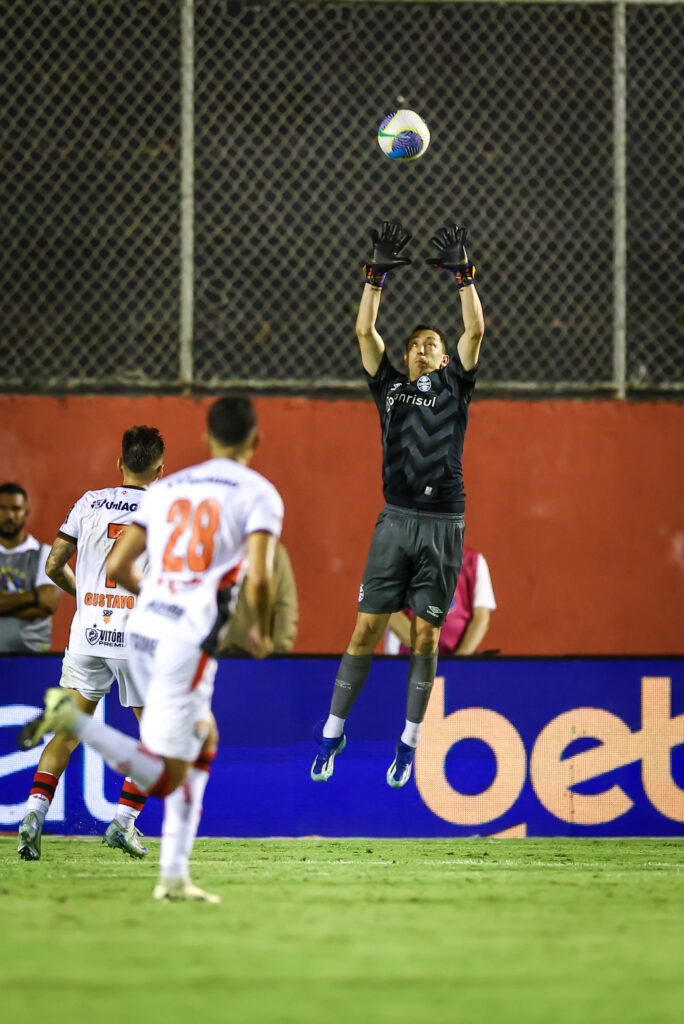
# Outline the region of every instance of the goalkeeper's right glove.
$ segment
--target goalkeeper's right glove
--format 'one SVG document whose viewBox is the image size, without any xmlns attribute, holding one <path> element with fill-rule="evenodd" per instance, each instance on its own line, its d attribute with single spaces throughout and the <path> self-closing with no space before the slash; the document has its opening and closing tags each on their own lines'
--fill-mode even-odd
<svg viewBox="0 0 684 1024">
<path fill-rule="evenodd" d="M 367 261 L 364 267 L 366 282 L 375 287 L 382 287 L 384 283 L 387 272 L 396 267 L 411 264 L 411 259 L 398 255 L 412 237 L 411 233 L 398 221 L 384 221 L 380 233 L 375 229 L 371 230 L 370 235 L 373 246 L 371 259 Z"/>
<path fill-rule="evenodd" d="M 426 260 L 428 264 L 438 268 L 450 270 L 454 275 L 459 289 L 474 283 L 473 279 L 476 271 L 474 266 L 468 259 L 465 248 L 465 242 L 467 234 L 467 228 L 453 223 L 439 229 L 431 241 L 438 250 L 438 254 Z"/>
</svg>

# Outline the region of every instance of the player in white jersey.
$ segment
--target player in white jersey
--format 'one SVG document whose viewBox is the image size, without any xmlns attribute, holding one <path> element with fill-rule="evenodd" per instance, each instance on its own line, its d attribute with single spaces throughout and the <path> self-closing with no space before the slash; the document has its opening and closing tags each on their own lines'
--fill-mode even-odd
<svg viewBox="0 0 684 1024">
<path fill-rule="evenodd" d="M 163 474 L 164 442 L 155 427 L 132 427 L 123 434 L 122 453 L 116 465 L 124 478 L 120 486 L 88 491 L 74 503 L 58 532 L 47 561 L 46 572 L 59 587 L 76 598 L 76 608 L 63 661 L 60 686 L 69 689 L 79 710 L 92 716 L 101 698 L 118 682 L 120 702 L 141 718 L 145 690 L 134 680 L 127 659 L 126 624 L 137 599 L 107 574 L 106 559 L 136 516 L 145 488 Z M 44 748 L 31 787 L 26 813 L 19 827 L 18 855 L 25 860 L 40 860 L 43 823 L 60 778 L 78 741 L 65 734 L 56 734 Z M 148 850 L 141 844 L 135 822 L 146 798 L 130 779 L 125 780 L 114 820 L 108 825 L 102 842 L 140 859 Z M 76 572 L 67 563 L 77 551 Z"/>
<path fill-rule="evenodd" d="M 130 775 L 143 791 L 165 798 L 160 860 L 161 878 L 152 895 L 157 899 L 219 902 L 219 898 L 192 884 L 189 875 L 189 859 L 197 830 L 209 770 L 219 739 L 210 706 L 217 663 L 213 654 L 223 614 L 226 601 L 247 559 L 246 597 L 257 618 L 255 655 L 263 657 L 272 652 L 271 627 L 273 560 L 283 518 L 283 502 L 273 485 L 248 467 L 258 440 L 255 411 L 248 397 L 230 396 L 212 404 L 208 419 L 211 460 L 174 474 L 153 486 L 146 494 L 129 529 L 108 560 L 108 571 L 130 592 L 141 596 L 128 624 L 131 664 L 137 685 L 148 687 L 141 725 L 141 745 L 108 726 L 86 717 L 58 688 L 46 692 L 46 712 L 23 730 L 20 745 L 25 749 L 36 744 L 45 730 L 67 731 L 93 746 L 114 769 Z M 134 563 L 145 549 L 150 567 L 144 581 Z"/>
</svg>

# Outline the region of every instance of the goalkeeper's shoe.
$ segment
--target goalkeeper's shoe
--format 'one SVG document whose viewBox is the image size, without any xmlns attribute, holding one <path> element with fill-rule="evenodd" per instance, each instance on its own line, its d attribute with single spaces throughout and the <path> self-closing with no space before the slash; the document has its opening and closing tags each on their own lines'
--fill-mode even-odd
<svg viewBox="0 0 684 1024">
<path fill-rule="evenodd" d="M 341 737 L 329 738 L 322 737 L 319 743 L 319 752 L 316 757 L 311 769 L 311 779 L 314 781 L 326 781 L 333 775 L 335 757 L 346 747 L 346 737 L 343 733 Z"/>
<path fill-rule="evenodd" d="M 19 825 L 18 834 L 19 841 L 17 851 L 20 858 L 27 861 L 36 861 L 41 859 L 41 841 L 43 822 L 34 812 L 28 812 L 24 817 Z"/>
<path fill-rule="evenodd" d="M 107 827 L 103 836 L 102 843 L 114 849 L 118 849 L 136 859 L 144 858 L 148 853 L 148 849 L 139 841 L 142 834 L 132 823 L 127 829 L 115 818 Z"/>
<path fill-rule="evenodd" d="M 58 687 L 48 689 L 45 693 L 45 709 L 42 714 L 25 726 L 22 730 L 19 740 L 19 747 L 25 751 L 38 745 L 45 734 L 51 732 L 67 732 L 72 730 L 82 714 L 65 689 Z"/>
<path fill-rule="evenodd" d="M 192 883 L 190 879 L 169 877 L 171 878 L 162 878 L 153 891 L 153 898 L 158 901 L 181 902 L 185 901 L 218 904 L 222 901 L 220 896 L 205 891 Z"/>
<path fill-rule="evenodd" d="M 387 772 L 386 776 L 386 780 L 389 786 L 393 788 L 402 788 L 409 780 L 411 775 L 415 752 L 416 748 L 404 743 L 400 740 L 397 744 L 395 758 Z"/>
</svg>

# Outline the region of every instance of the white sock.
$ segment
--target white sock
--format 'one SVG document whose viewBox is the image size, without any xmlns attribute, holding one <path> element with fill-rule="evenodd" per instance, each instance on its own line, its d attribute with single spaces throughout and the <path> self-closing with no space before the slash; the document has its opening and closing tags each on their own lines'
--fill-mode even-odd
<svg viewBox="0 0 684 1024">
<path fill-rule="evenodd" d="M 401 742 L 416 748 L 419 741 L 422 723 L 417 723 L 411 722 L 407 719 L 405 722 L 405 727 L 401 735 Z"/>
<path fill-rule="evenodd" d="M 203 806 L 203 798 L 209 777 L 208 771 L 195 768 L 191 768 L 188 773 L 187 780 L 190 786 L 192 795 L 192 814 L 189 828 L 187 834 L 185 852 L 187 864 L 189 861 L 201 818 Z"/>
<path fill-rule="evenodd" d="M 109 766 L 120 774 L 131 777 L 138 787 L 147 792 L 159 781 L 165 769 L 165 764 L 162 758 L 143 749 L 139 741 L 90 716 L 83 714 L 72 731 L 82 740 L 98 751 Z"/>
<path fill-rule="evenodd" d="M 330 714 L 327 719 L 323 728 L 323 738 L 339 738 L 344 732 L 345 719 L 339 717 L 334 715 Z"/>
<path fill-rule="evenodd" d="M 163 878 L 189 878 L 189 861 L 201 816 L 203 796 L 208 780 L 209 772 L 191 767 L 184 782 L 164 799 L 164 817 L 162 829 L 160 861 L 160 873 Z"/>
<path fill-rule="evenodd" d="M 39 819 L 43 823 L 50 806 L 51 802 L 47 797 L 39 794 L 31 794 L 28 799 L 25 813 L 33 812 Z"/>
</svg>

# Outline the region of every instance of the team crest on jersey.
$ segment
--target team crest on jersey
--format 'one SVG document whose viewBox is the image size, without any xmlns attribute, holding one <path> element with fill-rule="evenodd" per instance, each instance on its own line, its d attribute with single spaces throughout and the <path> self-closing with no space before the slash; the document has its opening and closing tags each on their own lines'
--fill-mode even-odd
<svg viewBox="0 0 684 1024">
<path fill-rule="evenodd" d="M 99 645 L 109 647 L 121 648 L 125 646 L 125 638 L 123 630 L 111 630 L 98 628 L 96 624 L 94 626 L 86 629 L 85 634 L 86 641 L 92 646 Z"/>
<path fill-rule="evenodd" d="M 423 375 L 418 378 L 416 384 L 418 389 L 422 392 L 427 392 L 431 390 L 431 381 L 428 375 Z"/>
</svg>

